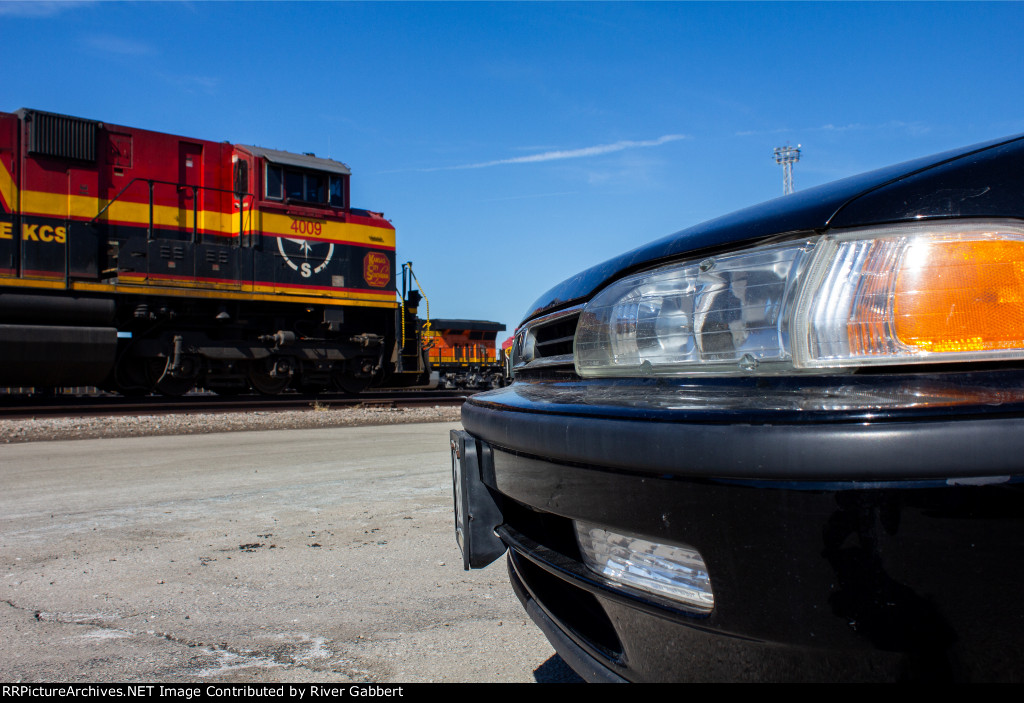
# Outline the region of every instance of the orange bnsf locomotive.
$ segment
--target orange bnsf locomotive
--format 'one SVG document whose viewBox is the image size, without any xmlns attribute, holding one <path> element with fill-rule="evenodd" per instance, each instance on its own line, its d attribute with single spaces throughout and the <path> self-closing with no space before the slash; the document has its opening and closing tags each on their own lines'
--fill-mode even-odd
<svg viewBox="0 0 1024 703">
<path fill-rule="evenodd" d="M 349 206 L 349 168 L 334 160 L 255 147 L 199 140 L 33 110 L 0 114 L 0 386 L 94 385 L 132 395 L 156 391 L 175 396 L 199 385 L 225 394 L 253 390 L 272 395 L 290 387 L 310 393 L 331 388 L 355 392 L 370 386 L 406 387 L 426 384 L 429 374 L 415 313 L 420 294 L 412 290 L 404 301 L 396 296 L 395 230 L 383 215 Z"/>
<path fill-rule="evenodd" d="M 438 387 L 448 389 L 484 389 L 497 388 L 504 385 L 506 376 L 503 357 L 496 345 L 497 332 L 507 329 L 503 323 L 475 320 L 437 319 L 424 324 L 422 332 L 432 368 L 438 375 Z"/>
</svg>

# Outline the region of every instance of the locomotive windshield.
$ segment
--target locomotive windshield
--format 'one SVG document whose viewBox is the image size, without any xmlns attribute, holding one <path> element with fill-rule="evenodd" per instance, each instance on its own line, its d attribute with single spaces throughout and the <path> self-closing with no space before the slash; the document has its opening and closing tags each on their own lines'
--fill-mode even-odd
<svg viewBox="0 0 1024 703">
<path fill-rule="evenodd" d="M 347 182 L 350 172 L 344 164 L 308 154 L 299 155 L 254 147 L 246 147 L 265 159 L 264 176 L 264 196 L 267 200 L 292 201 L 342 208 L 347 207 Z"/>
<path fill-rule="evenodd" d="M 340 208 L 345 206 L 344 195 L 344 177 L 293 170 L 267 163 L 265 195 L 266 199 L 279 200 L 287 199 L 320 204 L 327 204 L 333 207 Z M 325 184 L 327 189 L 325 194 Z"/>
</svg>

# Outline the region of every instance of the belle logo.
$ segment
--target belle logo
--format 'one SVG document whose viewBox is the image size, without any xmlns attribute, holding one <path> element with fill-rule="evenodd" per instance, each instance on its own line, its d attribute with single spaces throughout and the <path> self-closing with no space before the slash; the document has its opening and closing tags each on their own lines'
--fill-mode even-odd
<svg viewBox="0 0 1024 703">
<path fill-rule="evenodd" d="M 368 252 L 364 258 L 363 265 L 363 273 L 364 279 L 369 286 L 380 288 L 384 287 L 389 284 L 391 279 L 389 258 L 386 255 L 378 252 Z"/>
</svg>

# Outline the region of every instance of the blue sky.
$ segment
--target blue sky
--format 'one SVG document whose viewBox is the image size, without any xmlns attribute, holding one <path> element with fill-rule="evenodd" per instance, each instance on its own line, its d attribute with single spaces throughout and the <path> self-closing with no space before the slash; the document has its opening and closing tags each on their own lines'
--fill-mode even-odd
<svg viewBox="0 0 1024 703">
<path fill-rule="evenodd" d="M 512 328 L 538 295 L 564 278 L 634 246 L 713 217 L 782 195 L 782 171 L 770 157 L 773 146 L 801 143 L 804 152 L 794 177 L 797 190 L 929 153 L 1024 131 L 1024 3 L 463 3 L 0 2 L 0 65 L 4 66 L 1 111 L 28 107 L 196 137 L 330 156 L 351 166 L 353 204 L 384 212 L 397 228 L 399 260 L 412 260 L 434 316 L 499 320 Z"/>
</svg>

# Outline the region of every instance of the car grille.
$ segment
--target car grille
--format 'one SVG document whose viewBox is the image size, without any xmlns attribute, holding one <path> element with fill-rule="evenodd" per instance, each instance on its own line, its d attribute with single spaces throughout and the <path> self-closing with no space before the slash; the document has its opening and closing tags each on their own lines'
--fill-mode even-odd
<svg viewBox="0 0 1024 703">
<path fill-rule="evenodd" d="M 571 355 L 573 351 L 573 344 L 579 313 L 575 312 L 569 316 L 558 319 L 548 324 L 539 326 L 531 329 L 535 339 L 535 358 L 548 358 L 556 356 Z"/>
<path fill-rule="evenodd" d="M 517 333 L 513 353 L 513 361 L 515 369 L 521 369 L 529 367 L 573 365 L 573 347 L 575 332 L 581 309 L 577 307 L 550 314 L 529 323 Z"/>
</svg>

